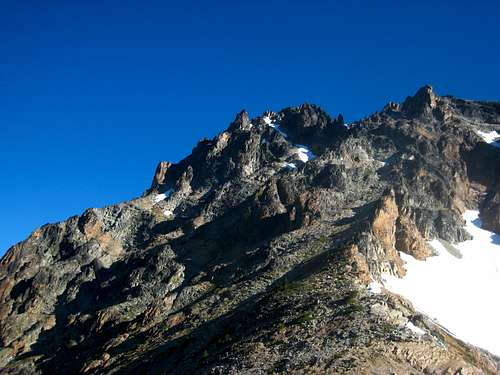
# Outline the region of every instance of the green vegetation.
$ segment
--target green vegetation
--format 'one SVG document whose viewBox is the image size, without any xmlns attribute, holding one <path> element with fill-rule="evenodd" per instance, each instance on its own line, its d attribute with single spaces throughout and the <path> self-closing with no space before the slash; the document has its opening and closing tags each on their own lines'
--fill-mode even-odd
<svg viewBox="0 0 500 375">
<path fill-rule="evenodd" d="M 305 324 L 314 320 L 313 311 L 314 310 L 308 310 L 303 313 L 296 319 L 296 323 L 299 324 Z"/>
<path fill-rule="evenodd" d="M 322 234 L 319 238 L 313 241 L 308 252 L 308 254 L 310 254 L 314 255 L 322 251 L 328 243 L 328 238 L 326 235 Z"/>
<path fill-rule="evenodd" d="M 352 313 L 364 311 L 364 309 L 362 305 L 357 304 L 353 304 L 346 306 L 346 307 L 341 314 L 343 315 L 347 315 Z"/>
<path fill-rule="evenodd" d="M 358 301 L 359 293 L 357 290 L 353 290 L 352 292 L 351 290 L 345 298 L 345 303 L 350 305 L 352 304 L 356 304 Z"/>
<path fill-rule="evenodd" d="M 352 313 L 359 312 L 364 310 L 364 307 L 360 304 L 359 303 L 359 292 L 356 290 L 351 290 L 344 298 L 342 301 L 344 306 L 343 310 L 339 313 L 342 315 L 347 315 Z"/>
<path fill-rule="evenodd" d="M 280 322 L 278 326 L 278 332 L 285 332 L 286 328 L 286 326 L 284 322 Z"/>
<path fill-rule="evenodd" d="M 310 290 L 310 286 L 308 284 L 305 280 L 301 280 L 291 281 L 285 280 L 282 284 L 278 286 L 275 290 L 276 295 L 280 297 L 287 297 L 304 293 Z"/>
</svg>

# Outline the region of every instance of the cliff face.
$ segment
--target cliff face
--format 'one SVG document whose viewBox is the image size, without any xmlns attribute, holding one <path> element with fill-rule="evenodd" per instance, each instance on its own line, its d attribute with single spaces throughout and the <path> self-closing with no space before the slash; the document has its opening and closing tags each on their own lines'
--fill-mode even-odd
<svg viewBox="0 0 500 375">
<path fill-rule="evenodd" d="M 144 373 L 209 374 L 302 373 L 491 373 L 500 373 L 498 358 L 459 341 L 398 296 L 385 291 L 376 292 L 368 285 L 387 273 L 403 277 L 406 269 L 398 250 L 423 260 L 434 253 L 427 241 L 436 238 L 453 243 L 469 239 L 461 215 L 466 208 L 480 210 L 484 228 L 499 233 L 500 148 L 485 142 L 481 134 L 500 130 L 500 104 L 469 101 L 437 95 L 426 86 L 400 104 L 390 103 L 380 112 L 346 127 L 341 115 L 334 119 L 316 106 L 307 104 L 251 119 L 242 111 L 227 130 L 213 139 L 199 142 L 188 157 L 176 164 L 160 162 L 150 188 L 142 197 L 114 206 L 87 210 L 83 215 L 36 229 L 29 238 L 11 248 L 0 262 L 0 365 L 4 373 Z"/>
</svg>

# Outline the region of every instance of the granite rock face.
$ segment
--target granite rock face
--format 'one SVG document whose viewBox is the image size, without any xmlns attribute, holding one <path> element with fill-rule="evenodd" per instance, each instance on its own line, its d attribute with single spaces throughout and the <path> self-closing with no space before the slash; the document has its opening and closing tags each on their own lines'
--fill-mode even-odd
<svg viewBox="0 0 500 375">
<path fill-rule="evenodd" d="M 262 374 L 266 373 L 399 374 L 499 374 L 499 358 L 461 342 L 412 307 L 409 302 L 388 292 L 372 293 L 366 286 L 386 272 L 403 277 L 405 269 L 399 250 L 422 260 L 433 254 L 426 241 L 437 238 L 453 243 L 469 238 L 461 215 L 465 209 L 479 209 L 484 228 L 500 233 L 499 213 L 500 149 L 484 142 L 479 132 L 500 130 L 500 104 L 439 96 L 427 85 L 401 104 L 389 103 L 381 112 L 346 126 L 341 114 L 333 118 L 317 106 L 306 104 L 250 119 L 245 110 L 238 114 L 227 130 L 210 140 L 200 140 L 190 155 L 178 163 L 160 162 L 150 188 L 140 197 L 118 205 L 89 210 L 67 221 L 43 226 L 8 251 L 0 263 L 0 367 L 5 374 L 151 374 Z M 420 335 L 407 328 L 409 321 L 426 333 Z"/>
</svg>

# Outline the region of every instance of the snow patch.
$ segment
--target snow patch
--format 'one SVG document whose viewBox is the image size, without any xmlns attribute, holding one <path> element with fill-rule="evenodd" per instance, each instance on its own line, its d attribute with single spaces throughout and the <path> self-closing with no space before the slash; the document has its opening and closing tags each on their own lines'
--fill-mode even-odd
<svg viewBox="0 0 500 375">
<path fill-rule="evenodd" d="M 500 147 L 500 142 L 496 141 L 496 139 L 500 138 L 500 134 L 496 131 L 485 132 L 477 130 L 477 133 L 483 138 L 485 142 L 493 145 L 497 147 Z"/>
<path fill-rule="evenodd" d="M 500 287 L 500 236 L 482 229 L 478 211 L 467 210 L 463 216 L 466 222 L 465 228 L 474 238 L 455 245 L 462 255 L 460 259 L 449 252 L 438 239 L 428 242 L 436 251 L 438 255 L 430 257 L 424 261 L 420 261 L 404 253 L 400 253 L 401 257 L 406 263 L 407 274 L 401 279 L 392 275 L 383 275 L 384 287 L 409 299 L 417 309 L 436 319 L 438 323 L 462 340 L 487 350 L 496 355 L 500 355 L 500 298 L 498 298 Z"/>
<path fill-rule="evenodd" d="M 297 167 L 294 163 L 284 163 L 284 167 L 285 167 L 291 170 L 294 169 L 298 168 Z"/>
<path fill-rule="evenodd" d="M 173 189 L 170 189 L 164 193 L 158 194 L 154 196 L 153 195 L 153 199 L 154 203 L 157 203 L 164 200 L 168 198 L 172 195 L 173 191 Z"/>
<path fill-rule="evenodd" d="M 264 115 L 263 120 L 267 125 L 272 125 L 272 121 L 269 116 L 265 116 Z"/>
<path fill-rule="evenodd" d="M 170 210 L 167 210 L 163 211 L 163 212 L 166 217 L 170 217 L 168 218 L 174 217 L 174 213 Z"/>
<path fill-rule="evenodd" d="M 269 116 L 265 116 L 264 115 L 263 120 L 265 123 L 267 125 L 273 128 L 285 138 L 287 138 L 287 134 L 282 131 L 279 127 L 279 124 L 275 123 L 273 123 Z"/>
<path fill-rule="evenodd" d="M 306 162 L 315 158 L 315 156 L 306 146 L 302 145 L 295 145 L 298 147 L 298 151 L 297 153 L 300 160 L 305 163 Z"/>
<path fill-rule="evenodd" d="M 368 291 L 374 294 L 378 294 L 382 293 L 382 286 L 379 282 L 375 281 L 372 281 L 368 286 Z"/>
<path fill-rule="evenodd" d="M 406 324 L 406 328 L 410 330 L 414 333 L 419 336 L 421 336 L 425 334 L 425 331 L 420 328 L 416 326 L 411 322 L 410 321 Z"/>
<path fill-rule="evenodd" d="M 153 197 L 153 201 L 156 203 L 160 202 L 161 201 L 166 199 L 167 198 L 166 194 L 162 193 L 163 194 L 157 194 L 157 195 Z"/>
</svg>

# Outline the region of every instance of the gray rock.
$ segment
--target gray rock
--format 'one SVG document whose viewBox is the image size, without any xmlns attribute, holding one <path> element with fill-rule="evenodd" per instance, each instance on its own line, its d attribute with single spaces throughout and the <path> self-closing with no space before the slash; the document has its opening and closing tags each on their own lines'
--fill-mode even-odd
<svg viewBox="0 0 500 375">
<path fill-rule="evenodd" d="M 499 373 L 498 362 L 490 355 L 459 341 L 418 313 L 406 300 L 388 293 L 374 294 L 367 291 L 366 284 L 386 271 L 401 276 L 405 271 L 396 247 L 423 259 L 430 254 L 424 240 L 438 238 L 451 244 L 468 238 L 461 215 L 466 208 L 480 208 L 484 228 L 498 232 L 499 149 L 483 143 L 476 130 L 500 130 L 500 104 L 438 96 L 428 85 L 400 104 L 390 103 L 382 111 L 346 127 L 340 114 L 335 119 L 315 105 L 306 104 L 252 119 L 243 110 L 223 134 L 200 141 L 189 156 L 177 163 L 159 162 L 151 187 L 139 198 L 118 205 L 89 210 L 66 221 L 43 226 L 8 251 L 0 263 L 0 364 L 5 374 L 102 373 L 249 374 L 280 373 Z M 297 156 L 297 144 L 306 144 L 317 156 L 304 164 Z M 404 327 L 410 321 L 425 329 L 427 334 L 419 337 Z M 276 129 L 265 123 L 264 116 L 280 126 Z"/>
</svg>

